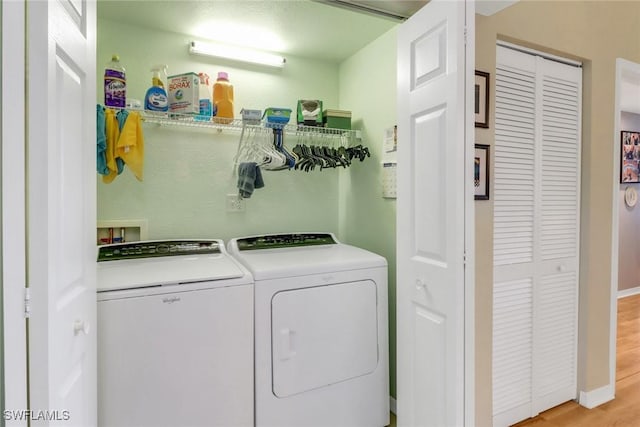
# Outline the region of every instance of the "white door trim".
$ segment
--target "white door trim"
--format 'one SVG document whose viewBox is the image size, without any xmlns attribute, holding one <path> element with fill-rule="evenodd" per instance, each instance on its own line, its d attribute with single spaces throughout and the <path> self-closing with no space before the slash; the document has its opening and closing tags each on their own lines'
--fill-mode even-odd
<svg viewBox="0 0 640 427">
<path fill-rule="evenodd" d="M 475 300 L 475 273 L 476 269 L 475 260 L 475 188 L 473 184 L 475 175 L 475 132 L 474 119 L 465 118 L 465 159 L 467 163 L 465 167 L 465 217 L 471 219 L 466 221 L 465 236 L 464 318 L 464 375 L 465 403 L 464 401 L 465 426 L 474 426 L 476 415 L 475 399 L 476 391 L 475 380 L 476 352 L 475 327 L 476 323 Z M 466 62 L 475 64 L 475 37 L 476 31 L 475 26 L 476 2 L 465 2 L 466 34 L 465 40 L 466 48 Z M 475 73 L 470 73 L 465 80 L 465 102 L 468 107 L 475 104 Z M 465 108 L 465 115 L 472 113 L 473 108 Z"/>
<path fill-rule="evenodd" d="M 2 159 L 2 261 L 3 323 L 4 345 L 3 357 L 4 385 L 4 410 L 18 411 L 27 409 L 27 381 L 26 322 L 24 316 L 25 256 L 25 119 L 25 65 L 24 60 L 25 38 L 25 14 L 26 2 L 6 2 L 2 1 L 2 135 L 1 139 Z M 5 420 L 7 426 L 26 426 L 26 418 L 16 420 L 11 417 Z"/>
<path fill-rule="evenodd" d="M 611 399 L 615 393 L 616 365 L 617 309 L 618 290 L 619 240 L 619 218 L 620 168 L 620 142 L 622 102 L 622 89 L 624 81 L 630 84 L 630 80 L 637 81 L 640 86 L 640 65 L 621 58 L 616 58 L 616 75 L 613 144 L 614 148 L 613 163 L 613 174 L 612 185 L 613 189 L 612 206 L 612 240 L 611 263 L 611 281 L 610 314 L 609 357 L 609 387 L 612 391 Z"/>
<path fill-rule="evenodd" d="M 496 41 L 497 45 L 521 52 L 533 55 L 534 56 L 539 56 L 544 58 L 550 60 L 568 65 L 579 67 L 582 67 L 582 62 L 573 60 L 560 56 L 555 55 L 545 52 L 501 40 Z"/>
</svg>

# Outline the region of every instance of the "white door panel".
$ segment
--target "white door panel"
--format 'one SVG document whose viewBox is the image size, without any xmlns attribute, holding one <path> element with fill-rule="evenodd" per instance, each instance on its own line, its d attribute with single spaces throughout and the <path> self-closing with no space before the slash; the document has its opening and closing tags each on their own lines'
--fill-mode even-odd
<svg viewBox="0 0 640 427">
<path fill-rule="evenodd" d="M 471 401 L 465 399 L 465 342 L 465 284 L 465 280 L 473 280 L 465 271 L 465 249 L 471 229 L 472 205 L 470 188 L 466 184 L 471 165 L 473 149 L 471 138 L 472 124 L 468 90 L 473 77 L 473 45 L 465 45 L 465 13 L 473 19 L 473 6 L 465 3 L 434 0 L 401 26 L 398 33 L 398 225 L 398 277 L 397 284 L 398 306 L 398 424 L 409 426 L 462 426 L 471 418 L 465 419 L 465 410 L 471 411 Z M 467 357 L 473 356 L 472 350 L 467 347 Z"/>
<path fill-rule="evenodd" d="M 38 425 L 51 425 L 62 422 L 66 425 L 89 426 L 96 424 L 96 334 L 95 255 L 95 2 L 89 1 L 28 2 L 29 31 L 28 36 L 29 89 L 28 142 L 29 206 L 27 214 L 29 227 L 28 250 L 28 280 L 33 302 L 33 315 L 29 322 L 30 338 L 30 388 L 31 410 L 48 412 Z"/>
<path fill-rule="evenodd" d="M 439 142 L 447 138 L 447 110 L 445 105 L 440 105 L 426 111 L 420 112 L 412 117 L 411 130 L 416 140 L 421 142 L 414 145 L 409 168 L 413 171 L 414 176 L 411 212 L 413 227 L 416 233 L 411 236 L 413 257 L 419 257 L 419 261 L 429 264 L 447 264 L 447 235 L 445 226 L 446 222 L 446 204 L 445 173 L 446 152 Z M 433 162 L 429 162 L 428 167 L 423 160 L 428 158 L 433 158 Z M 442 94 L 434 94 L 434 96 L 442 98 Z M 428 99 L 430 94 L 423 96 Z M 427 194 L 430 198 L 422 197 Z"/>
<path fill-rule="evenodd" d="M 428 362 L 414 357 L 413 374 L 411 381 L 412 405 L 414 405 L 414 414 L 412 418 L 421 422 L 428 420 L 428 424 L 416 424 L 410 423 L 406 425 L 422 425 L 443 426 L 447 425 L 446 401 L 443 384 L 446 384 L 446 346 L 447 332 L 444 318 L 416 303 L 414 307 L 413 320 L 414 326 L 414 347 L 410 350 L 417 355 L 430 355 Z M 403 418 L 399 411 L 399 419 Z"/>
</svg>

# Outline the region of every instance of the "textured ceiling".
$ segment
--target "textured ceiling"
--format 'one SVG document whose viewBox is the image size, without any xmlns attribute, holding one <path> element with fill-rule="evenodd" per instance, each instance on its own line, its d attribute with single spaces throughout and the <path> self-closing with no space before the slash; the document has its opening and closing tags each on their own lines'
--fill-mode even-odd
<svg viewBox="0 0 640 427">
<path fill-rule="evenodd" d="M 227 0 L 223 1 L 165 0 L 137 0 L 133 1 L 111 0 L 98 0 L 98 18 L 120 21 L 136 26 L 158 29 L 190 35 L 199 40 L 216 40 L 297 56 L 309 57 L 338 62 L 350 56 L 376 38 L 393 28 L 398 23 L 388 19 L 343 9 L 308 0 Z"/>
<path fill-rule="evenodd" d="M 347 58 L 378 37 L 397 25 L 399 21 L 375 15 L 333 6 L 338 3 L 355 5 L 386 12 L 403 17 L 409 17 L 429 1 L 426 0 L 238 0 L 98 0 L 98 18 L 120 21 L 141 27 L 147 27 L 189 35 L 199 40 L 214 40 L 292 55 L 339 62 Z M 518 0 L 476 0 L 476 13 L 490 15 L 516 2 Z"/>
</svg>

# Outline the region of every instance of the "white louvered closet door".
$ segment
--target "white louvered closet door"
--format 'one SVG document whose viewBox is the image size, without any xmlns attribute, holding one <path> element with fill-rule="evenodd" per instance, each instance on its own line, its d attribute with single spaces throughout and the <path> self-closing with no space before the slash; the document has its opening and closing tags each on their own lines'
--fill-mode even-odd
<svg viewBox="0 0 640 427">
<path fill-rule="evenodd" d="M 494 220 L 493 359 L 493 414 L 495 427 L 510 425 L 576 397 L 576 385 L 580 182 L 581 68 L 504 47 L 497 46 L 496 77 Z"/>
</svg>

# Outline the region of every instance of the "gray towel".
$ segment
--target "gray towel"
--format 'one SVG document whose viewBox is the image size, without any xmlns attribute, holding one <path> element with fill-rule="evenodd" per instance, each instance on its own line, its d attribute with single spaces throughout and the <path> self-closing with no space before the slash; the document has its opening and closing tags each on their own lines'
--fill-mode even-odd
<svg viewBox="0 0 640 427">
<path fill-rule="evenodd" d="M 237 185 L 240 197 L 245 198 L 250 198 L 254 190 L 255 189 L 264 187 L 264 183 L 259 166 L 254 162 L 243 162 L 238 165 L 238 180 Z"/>
<path fill-rule="evenodd" d="M 257 164 L 255 170 L 256 178 L 254 184 L 255 189 L 263 188 L 264 186 L 264 182 L 262 176 L 260 167 Z"/>
</svg>

